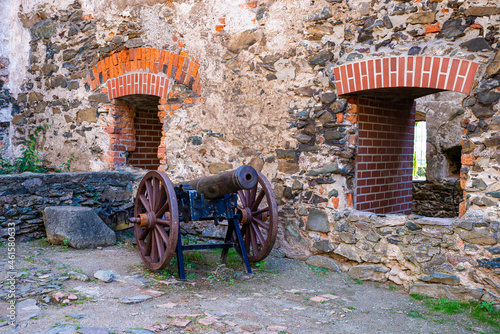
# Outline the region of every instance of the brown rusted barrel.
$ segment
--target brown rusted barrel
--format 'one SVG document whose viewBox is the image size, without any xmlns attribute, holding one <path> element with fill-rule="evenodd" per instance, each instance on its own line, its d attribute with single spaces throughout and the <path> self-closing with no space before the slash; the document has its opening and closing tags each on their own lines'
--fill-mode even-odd
<svg viewBox="0 0 500 334">
<path fill-rule="evenodd" d="M 248 189 L 255 187 L 258 181 L 258 176 L 256 170 L 252 167 L 247 165 L 243 165 L 234 170 L 227 171 L 211 176 L 204 177 L 190 181 L 189 185 L 200 194 L 202 194 L 208 199 L 214 199 L 222 197 L 226 194 L 235 193 L 239 190 Z"/>
</svg>

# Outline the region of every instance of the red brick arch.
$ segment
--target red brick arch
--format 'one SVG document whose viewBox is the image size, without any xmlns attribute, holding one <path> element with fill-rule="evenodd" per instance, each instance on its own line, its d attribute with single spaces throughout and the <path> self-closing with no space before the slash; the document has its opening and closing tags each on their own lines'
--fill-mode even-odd
<svg viewBox="0 0 500 334">
<path fill-rule="evenodd" d="M 334 68 L 334 76 L 338 95 L 350 94 L 355 92 L 386 88 L 406 87 L 425 88 L 454 91 L 469 94 L 478 68 L 478 63 L 463 59 L 458 59 L 446 57 L 420 56 L 403 56 L 396 57 L 372 59 L 349 63 Z"/>
<path fill-rule="evenodd" d="M 108 92 L 109 100 L 127 95 L 138 94 L 154 95 L 164 98 L 168 97 L 169 89 L 174 81 L 184 85 L 199 95 L 201 95 L 202 84 L 200 82 L 199 61 L 185 52 L 178 54 L 164 50 L 149 48 L 136 48 L 121 51 L 101 60 L 89 71 L 85 81 L 87 89 L 92 91 L 106 84 L 104 91 Z"/>
</svg>

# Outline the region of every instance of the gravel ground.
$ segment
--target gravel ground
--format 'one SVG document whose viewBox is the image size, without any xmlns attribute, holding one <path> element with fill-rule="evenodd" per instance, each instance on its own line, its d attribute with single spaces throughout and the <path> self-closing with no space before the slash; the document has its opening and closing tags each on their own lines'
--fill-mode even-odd
<svg viewBox="0 0 500 334">
<path fill-rule="evenodd" d="M 246 274 L 235 253 L 230 256 L 227 266 L 220 265 L 217 250 L 187 253 L 187 283 L 175 280 L 176 266 L 172 265 L 161 273 L 152 273 L 145 268 L 135 247 L 129 244 L 92 250 L 78 250 L 52 246 L 39 241 L 18 244 L 17 249 L 17 296 L 18 314 L 15 327 L 8 325 L 7 280 L 8 263 L 5 256 L 0 265 L 4 293 L 0 295 L 0 333 L 46 333 L 50 334 L 83 333 L 134 333 L 138 334 L 157 333 L 472 333 L 480 332 L 495 333 L 492 329 L 469 318 L 465 314 L 451 315 L 431 312 L 418 301 L 407 295 L 403 288 L 385 283 L 355 281 L 346 275 L 308 266 L 304 262 L 271 255 L 254 270 L 254 275 Z M 93 277 L 100 270 L 113 271 L 115 278 L 109 284 Z M 1 246 L 0 253 L 7 254 L 6 246 Z"/>
</svg>

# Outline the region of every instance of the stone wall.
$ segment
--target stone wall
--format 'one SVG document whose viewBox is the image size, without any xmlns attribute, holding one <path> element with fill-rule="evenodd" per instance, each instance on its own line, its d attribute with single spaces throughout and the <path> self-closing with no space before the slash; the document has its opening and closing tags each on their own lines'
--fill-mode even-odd
<svg viewBox="0 0 500 334">
<path fill-rule="evenodd" d="M 412 211 L 413 214 L 430 217 L 451 218 L 458 217 L 459 204 L 463 201 L 463 190 L 460 188 L 459 179 L 455 181 L 442 180 L 441 182 L 434 182 L 422 180 L 413 181 L 413 188 Z"/>
<path fill-rule="evenodd" d="M 281 212 L 282 220 L 286 222 L 280 233 L 283 241 L 275 248 L 288 256 L 306 259 L 309 264 L 346 271 L 352 278 L 384 282 L 389 281 L 402 285 L 412 293 L 419 293 L 439 298 L 484 300 L 490 302 L 500 303 L 500 240 L 498 232 L 499 222 L 468 217 L 461 219 L 429 218 L 413 215 L 379 215 L 357 211 L 341 211 L 329 216 L 319 214 L 318 210 L 311 208 L 306 219 L 315 221 L 308 224 L 309 230 L 292 226 L 295 217 L 288 217 L 285 212 Z M 304 252 L 299 249 L 309 250 Z"/>
<path fill-rule="evenodd" d="M 25 173 L 16 175 L 0 175 L 0 238 L 8 237 L 7 229 L 9 223 L 14 222 L 17 235 L 30 238 L 39 238 L 45 236 L 45 231 L 42 213 L 46 206 L 85 206 L 94 208 L 98 214 L 110 228 L 114 228 L 128 219 L 129 213 L 133 208 L 133 188 L 134 178 L 133 174 L 125 172 L 72 172 L 74 173 L 42 174 Z"/>
</svg>

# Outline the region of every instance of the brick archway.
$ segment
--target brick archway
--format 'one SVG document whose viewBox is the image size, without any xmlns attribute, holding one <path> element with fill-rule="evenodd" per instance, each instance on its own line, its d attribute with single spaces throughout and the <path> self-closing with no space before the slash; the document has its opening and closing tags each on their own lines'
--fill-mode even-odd
<svg viewBox="0 0 500 334">
<path fill-rule="evenodd" d="M 341 65 L 334 69 L 335 82 L 338 95 L 350 94 L 367 90 L 403 87 L 456 91 L 469 94 L 479 65 L 478 63 L 466 60 L 443 57 L 421 56 L 405 56 L 401 57 L 382 58 L 367 60 Z"/>
<path fill-rule="evenodd" d="M 100 87 L 106 85 L 102 92 L 107 92 L 110 100 L 127 95 L 138 94 L 154 95 L 163 98 L 168 98 L 169 89 L 174 82 L 184 85 L 200 96 L 202 87 L 199 70 L 199 60 L 191 57 L 185 52 L 177 54 L 164 50 L 149 48 L 138 48 L 120 51 L 99 61 L 88 73 L 84 80 L 86 89 L 93 91 Z"/>
<path fill-rule="evenodd" d="M 159 98 L 158 111 L 154 117 L 158 117 L 163 129 L 167 113 L 172 115 L 174 111 L 180 108 L 203 102 L 201 95 L 202 86 L 199 68 L 199 60 L 191 57 L 185 51 L 178 54 L 164 50 L 149 48 L 136 48 L 117 52 L 101 60 L 89 70 L 84 80 L 86 90 L 95 92 L 106 93 L 111 103 L 105 106 L 108 111 L 108 116 L 101 125 L 103 129 L 109 136 L 109 147 L 104 159 L 110 169 L 126 163 L 129 152 L 134 152 L 139 147 L 136 136 L 139 124 L 134 124 L 137 109 L 120 99 L 132 95 L 151 95 Z M 166 165 L 166 143 L 163 130 L 156 155 L 159 159 L 159 169 Z M 184 85 L 192 94 L 182 97 L 171 90 L 174 84 Z M 141 119 L 145 116 L 143 112 Z M 140 127 L 139 131 L 144 132 Z"/>
<path fill-rule="evenodd" d="M 353 105 L 348 112 L 357 116 L 358 126 L 355 187 L 354 192 L 354 205 L 356 209 L 369 211 L 382 214 L 391 213 L 399 213 L 410 214 L 412 202 L 412 184 L 413 142 L 415 109 L 413 100 L 418 97 L 447 90 L 470 94 L 479 63 L 461 59 L 427 56 L 404 56 L 366 60 L 344 64 L 334 68 L 334 76 L 338 95 L 350 96 L 349 103 Z"/>
</svg>

